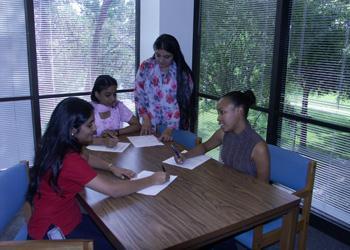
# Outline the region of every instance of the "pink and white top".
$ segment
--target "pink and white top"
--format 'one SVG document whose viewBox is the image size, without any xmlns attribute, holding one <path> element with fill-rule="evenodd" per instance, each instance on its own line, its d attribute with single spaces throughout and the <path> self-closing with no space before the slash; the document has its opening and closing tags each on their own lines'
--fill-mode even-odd
<svg viewBox="0 0 350 250">
<path fill-rule="evenodd" d="M 122 102 L 118 101 L 114 107 L 109 107 L 95 102 L 91 102 L 94 108 L 94 112 L 96 128 L 97 129 L 96 133 L 98 133 L 95 135 L 99 136 L 106 130 L 116 130 L 122 128 L 123 121 L 124 122 L 129 122 L 133 115 L 132 111 L 125 106 Z M 108 118 L 104 119 L 101 118 L 100 113 L 108 112 L 109 111 L 110 111 L 110 115 Z"/>
</svg>

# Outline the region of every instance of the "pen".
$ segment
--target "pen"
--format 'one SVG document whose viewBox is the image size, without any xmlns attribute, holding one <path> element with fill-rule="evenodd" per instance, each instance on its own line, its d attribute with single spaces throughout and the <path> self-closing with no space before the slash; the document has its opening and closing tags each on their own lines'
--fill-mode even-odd
<svg viewBox="0 0 350 250">
<path fill-rule="evenodd" d="M 122 175 L 122 179 L 126 179 L 129 180 L 130 179 L 127 175 L 123 174 Z"/>
<path fill-rule="evenodd" d="M 181 158 L 180 155 L 179 151 L 177 150 L 174 144 L 169 145 L 171 146 L 171 148 L 175 154 L 177 158 Z"/>
<path fill-rule="evenodd" d="M 164 165 L 161 165 L 163 172 L 166 172 Z"/>
</svg>

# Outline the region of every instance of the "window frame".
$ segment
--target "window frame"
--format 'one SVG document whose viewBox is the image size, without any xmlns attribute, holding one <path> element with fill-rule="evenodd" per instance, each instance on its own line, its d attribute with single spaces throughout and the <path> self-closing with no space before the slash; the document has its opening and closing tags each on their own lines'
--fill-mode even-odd
<svg viewBox="0 0 350 250">
<path fill-rule="evenodd" d="M 85 96 L 90 95 L 91 92 L 79 92 L 59 94 L 39 95 L 38 80 L 37 58 L 36 49 L 35 31 L 34 14 L 34 5 L 33 0 L 25 0 L 24 3 L 25 16 L 27 45 L 28 65 L 30 92 L 30 96 L 12 97 L 0 98 L 0 102 L 27 100 L 31 101 L 32 113 L 32 121 L 33 129 L 34 147 L 37 148 L 40 143 L 42 134 L 41 124 L 40 107 L 40 100 L 43 99 L 64 97 L 77 96 Z M 140 55 L 140 0 L 135 0 L 135 11 L 136 15 L 135 20 L 135 73 L 138 67 Z M 118 90 L 117 93 L 133 92 L 135 89 L 129 88 L 129 89 Z"/>
<path fill-rule="evenodd" d="M 275 32 L 273 56 L 271 75 L 269 106 L 268 109 L 263 107 L 257 106 L 251 108 L 261 112 L 267 113 L 268 117 L 266 142 L 269 144 L 277 145 L 282 133 L 282 129 L 279 129 L 282 123 L 282 119 L 285 118 L 298 122 L 320 126 L 324 128 L 332 129 L 338 132 L 350 132 L 350 127 L 335 124 L 330 122 L 322 121 L 306 117 L 296 114 L 290 114 L 283 111 L 284 98 L 286 89 L 287 62 L 289 54 L 289 36 L 291 17 L 291 13 L 293 4 L 293 0 L 277 0 L 275 25 Z M 194 32 L 193 55 L 193 69 L 195 82 L 199 84 L 200 68 L 201 34 L 201 25 L 200 0 L 195 0 L 194 17 Z M 199 97 L 205 98 L 211 100 L 218 100 L 219 97 L 206 94 L 200 92 L 197 85 L 196 92 L 196 112 L 195 116 L 197 125 L 195 129 L 198 133 L 198 101 Z M 322 214 L 321 217 L 325 218 Z"/>
</svg>

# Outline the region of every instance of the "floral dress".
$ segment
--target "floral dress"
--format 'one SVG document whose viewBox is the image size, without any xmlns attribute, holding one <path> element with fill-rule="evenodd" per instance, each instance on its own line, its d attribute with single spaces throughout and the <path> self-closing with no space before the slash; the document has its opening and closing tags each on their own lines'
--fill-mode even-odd
<svg viewBox="0 0 350 250">
<path fill-rule="evenodd" d="M 145 114 L 147 114 L 151 121 L 153 130 L 158 125 L 163 125 L 175 129 L 179 129 L 180 116 L 180 112 L 176 96 L 177 91 L 176 68 L 176 63 L 173 62 L 167 73 L 162 73 L 155 59 L 149 58 L 141 64 L 137 73 L 135 83 L 135 101 L 137 112 L 141 117 Z M 187 77 L 191 92 L 187 93 L 189 99 L 193 89 L 193 82 L 189 74 Z"/>
</svg>

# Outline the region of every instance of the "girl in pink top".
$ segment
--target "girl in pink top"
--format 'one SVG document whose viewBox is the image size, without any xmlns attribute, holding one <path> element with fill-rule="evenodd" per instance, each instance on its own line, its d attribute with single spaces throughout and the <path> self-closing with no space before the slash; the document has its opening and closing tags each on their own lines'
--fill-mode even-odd
<svg viewBox="0 0 350 250">
<path fill-rule="evenodd" d="M 121 102 L 116 99 L 117 81 L 112 77 L 108 75 L 100 75 L 95 81 L 93 89 L 91 95 L 92 104 L 94 108 L 95 123 L 97 128 L 96 133 L 97 137 L 94 141 L 94 144 L 101 144 L 99 138 L 103 137 L 108 139 L 107 146 L 114 146 L 117 142 L 118 135 L 135 132 L 140 130 L 141 126 L 138 120 L 128 108 Z M 130 125 L 124 128 L 122 126 L 123 122 L 126 122 Z"/>
</svg>

